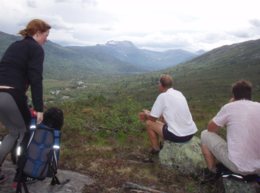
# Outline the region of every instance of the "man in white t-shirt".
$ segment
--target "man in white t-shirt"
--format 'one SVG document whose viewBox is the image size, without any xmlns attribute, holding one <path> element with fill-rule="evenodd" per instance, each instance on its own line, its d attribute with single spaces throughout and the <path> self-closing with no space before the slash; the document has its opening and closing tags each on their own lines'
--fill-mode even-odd
<svg viewBox="0 0 260 193">
<path fill-rule="evenodd" d="M 217 171 L 215 160 L 216 158 L 220 161 L 230 170 L 236 174 L 244 175 L 255 174 L 260 175 L 260 107 L 260 103 L 251 101 L 251 93 L 252 83 L 242 80 L 232 84 L 232 89 L 233 97 L 228 104 L 222 107 L 218 113 L 208 124 L 207 129 L 201 133 L 202 151 L 208 167 L 212 174 L 217 173 Z M 227 125 L 227 142 L 215 133 L 219 128 Z"/>
<path fill-rule="evenodd" d="M 172 79 L 169 75 L 163 74 L 160 78 L 158 83 L 159 89 L 161 93 L 157 98 L 152 108 L 151 112 L 147 110 L 143 110 L 143 112 L 140 112 L 139 115 L 140 120 L 144 122 L 147 120 L 146 125 L 147 130 L 152 146 L 151 154 L 157 154 L 162 147 L 159 146 L 159 134 L 162 138 L 162 141 L 167 140 L 174 142 L 185 142 L 190 140 L 197 131 L 197 128 L 192 118 L 186 99 L 181 92 L 177 91 L 172 88 Z M 162 122 L 156 121 L 158 118 L 162 118 Z"/>
</svg>

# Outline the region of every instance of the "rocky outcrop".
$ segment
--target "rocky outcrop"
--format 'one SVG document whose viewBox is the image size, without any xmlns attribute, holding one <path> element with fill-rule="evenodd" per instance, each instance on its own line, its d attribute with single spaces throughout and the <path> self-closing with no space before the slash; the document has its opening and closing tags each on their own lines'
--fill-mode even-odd
<svg viewBox="0 0 260 193">
<path fill-rule="evenodd" d="M 47 178 L 43 181 L 38 181 L 34 183 L 30 184 L 27 185 L 28 189 L 30 193 L 64 193 L 66 192 L 81 193 L 83 188 L 85 184 L 89 185 L 95 183 L 94 179 L 76 172 L 63 170 L 58 170 L 58 172 L 57 176 L 62 184 L 64 182 L 68 179 L 70 179 L 70 182 L 63 184 L 54 186 L 50 185 L 51 181 L 51 178 Z M 5 161 L 2 167 L 3 172 L 6 176 L 6 182 L 0 184 L 0 193 L 12 193 L 16 191 L 16 188 L 12 186 L 15 173 L 15 165 L 14 165 L 9 161 L 5 160 Z M 21 190 L 24 192 L 24 189 Z"/>
<path fill-rule="evenodd" d="M 173 171 L 178 174 L 186 175 L 197 176 L 201 174 L 202 169 L 206 167 L 206 164 L 203 157 L 201 149 L 201 143 L 200 139 L 194 136 L 189 142 L 185 143 L 174 143 L 169 141 L 165 141 L 163 149 L 160 151 L 159 156 L 159 163 L 163 166 Z"/>
<path fill-rule="evenodd" d="M 221 178 L 223 179 L 223 183 L 225 188 L 225 192 L 228 193 L 259 193 L 260 191 L 260 187 L 257 182 L 250 182 L 248 183 L 238 180 L 226 178 Z"/>
</svg>

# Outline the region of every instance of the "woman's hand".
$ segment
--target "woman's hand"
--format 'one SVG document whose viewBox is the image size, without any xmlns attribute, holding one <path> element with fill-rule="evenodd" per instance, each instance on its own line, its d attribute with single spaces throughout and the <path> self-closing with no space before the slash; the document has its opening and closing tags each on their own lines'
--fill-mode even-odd
<svg viewBox="0 0 260 193">
<path fill-rule="evenodd" d="M 37 124 L 40 124 L 43 120 L 43 112 L 37 112 Z"/>
</svg>

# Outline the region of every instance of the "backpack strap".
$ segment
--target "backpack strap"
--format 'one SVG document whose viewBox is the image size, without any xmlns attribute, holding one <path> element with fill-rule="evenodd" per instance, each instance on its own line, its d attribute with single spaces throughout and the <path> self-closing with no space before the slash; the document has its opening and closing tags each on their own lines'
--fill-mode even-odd
<svg viewBox="0 0 260 193">
<path fill-rule="evenodd" d="M 55 175 L 57 174 L 54 174 L 51 182 L 51 185 L 54 185 L 59 184 L 57 185 L 61 184 L 57 176 Z"/>
<path fill-rule="evenodd" d="M 16 193 L 22 193 L 22 186 L 23 186 L 26 193 L 30 193 L 29 192 L 26 185 L 25 180 L 26 179 L 23 175 L 23 171 L 22 170 L 24 166 L 25 162 L 25 155 L 22 155 L 21 159 L 20 157 L 20 162 L 18 162 L 17 171 L 15 177 L 15 179 L 17 183 Z"/>
<path fill-rule="evenodd" d="M 37 120 L 34 116 L 31 120 L 30 129 L 31 130 L 35 130 L 37 125 L 36 126 Z"/>
<path fill-rule="evenodd" d="M 61 184 L 57 176 L 56 175 L 58 168 L 59 151 L 60 147 L 60 135 L 59 131 L 55 130 L 54 131 L 54 142 L 53 151 L 54 149 L 53 155 L 54 153 L 55 168 L 52 179 L 51 184 L 52 185 Z"/>
<path fill-rule="evenodd" d="M 31 120 L 30 131 L 30 137 L 29 141 L 27 145 L 27 149 L 31 143 L 35 133 L 37 127 L 36 122 L 37 124 L 37 119 L 33 117 Z M 19 149 L 18 151 L 20 151 Z"/>
<path fill-rule="evenodd" d="M 56 167 L 56 171 L 58 168 L 58 161 L 59 157 L 60 141 L 60 135 L 59 131 L 55 130 L 54 131 L 54 147 L 53 145 L 54 151 L 54 156 Z"/>
</svg>

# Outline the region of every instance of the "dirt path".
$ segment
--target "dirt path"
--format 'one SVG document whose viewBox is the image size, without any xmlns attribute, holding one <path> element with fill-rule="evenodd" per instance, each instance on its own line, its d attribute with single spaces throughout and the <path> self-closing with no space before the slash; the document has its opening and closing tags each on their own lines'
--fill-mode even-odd
<svg viewBox="0 0 260 193">
<path fill-rule="evenodd" d="M 81 193 L 83 188 L 85 184 L 91 185 L 92 184 L 96 182 L 91 178 L 85 175 L 75 172 L 63 170 L 58 170 L 58 174 L 57 175 L 61 183 L 69 179 L 71 181 L 63 185 L 59 185 L 53 186 L 50 185 L 51 179 L 47 178 L 43 181 L 39 181 L 35 183 L 26 185 L 28 188 L 30 193 L 40 193 L 38 192 L 45 193 L 67 193 L 65 192 Z M 7 177 L 7 181 L 2 184 L 0 184 L 0 193 L 15 193 L 16 189 L 12 186 L 15 173 L 15 166 L 9 161 L 5 161 L 2 167 L 3 172 Z"/>
</svg>

